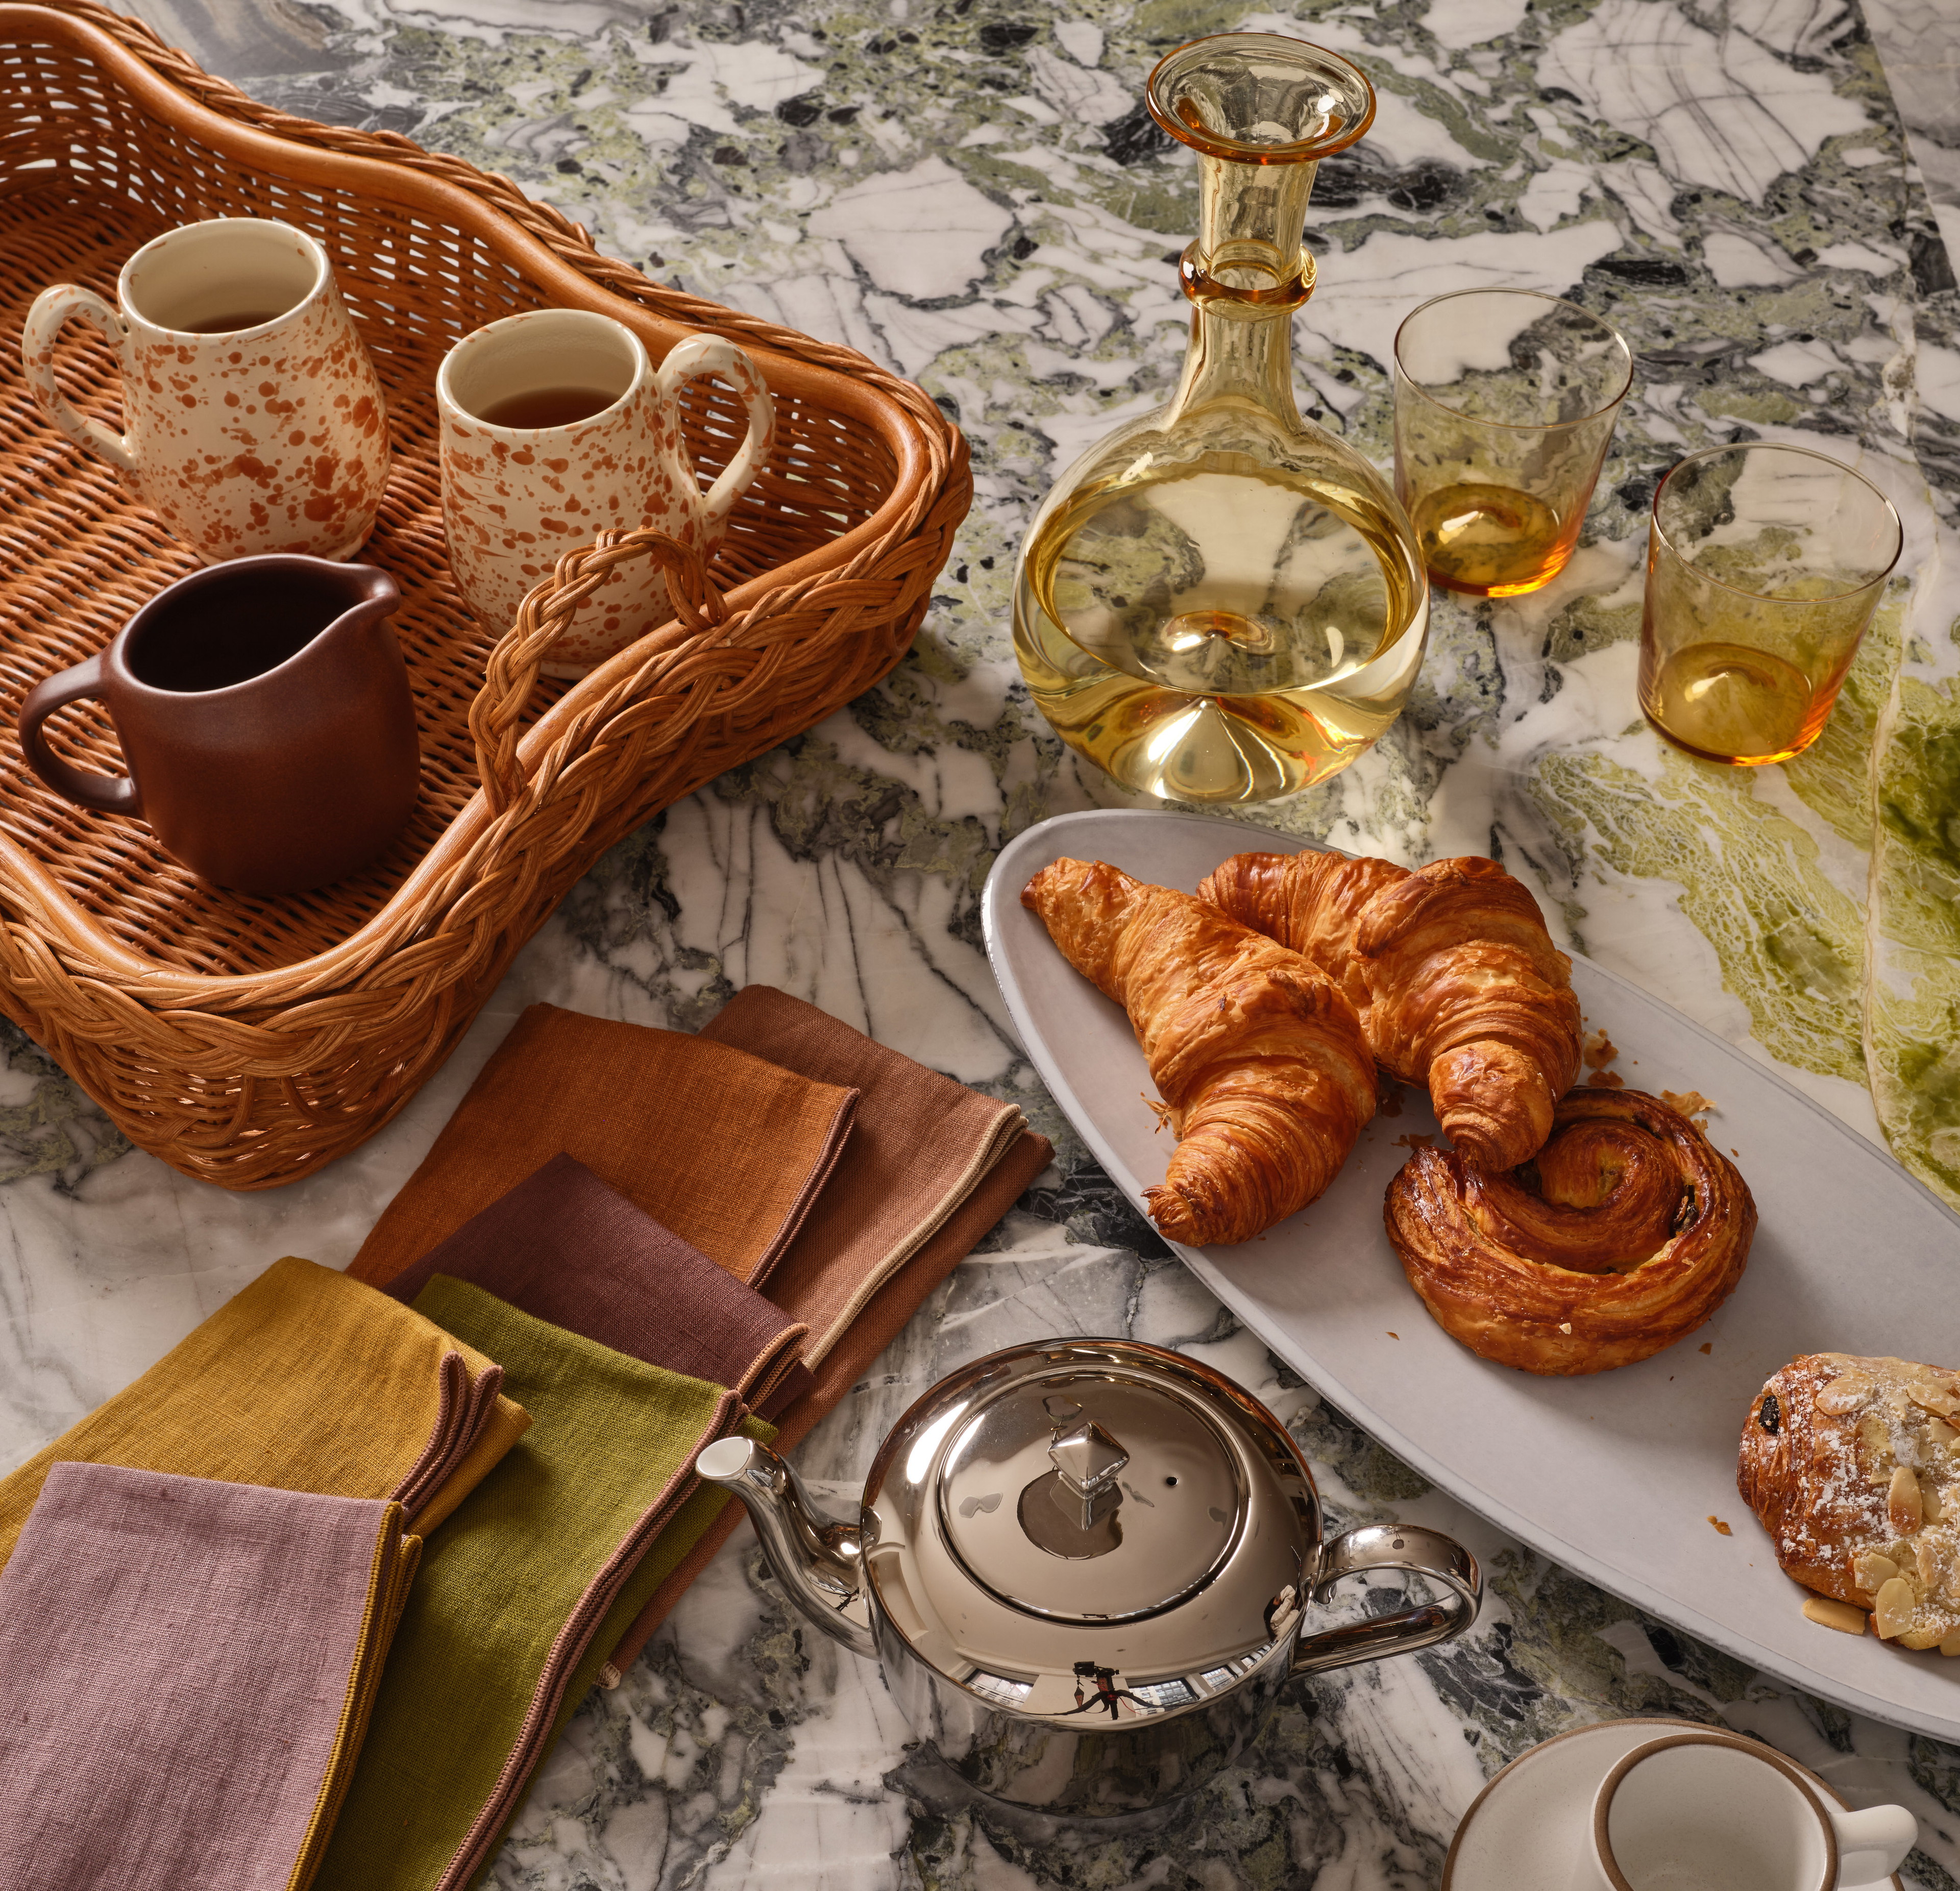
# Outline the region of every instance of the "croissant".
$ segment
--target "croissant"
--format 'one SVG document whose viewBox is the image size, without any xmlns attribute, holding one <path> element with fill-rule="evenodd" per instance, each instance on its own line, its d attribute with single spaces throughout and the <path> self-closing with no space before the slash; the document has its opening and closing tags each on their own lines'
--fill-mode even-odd
<svg viewBox="0 0 1960 1891">
<path fill-rule="evenodd" d="M 1859 1358 L 1834 1353 L 1800 1356 L 1773 1375 L 1752 1405 L 1739 1451 L 1738 1490 L 1770 1534 L 1781 1568 L 1806 1587 L 1872 1612 L 1878 1635 L 1908 1647 L 1960 1654 L 1960 1371 L 1890 1358 Z"/>
<path fill-rule="evenodd" d="M 1570 1093 L 1556 1106 L 1554 1132 L 1533 1164 L 1512 1176 L 1481 1172 L 1458 1154 L 1421 1148 L 1390 1183 L 1384 1205 L 1386 1229 L 1411 1284 L 1444 1329 L 1481 1357 L 1547 1376 L 1583 1374 L 1628 1364 L 1662 1350 L 1707 1320 L 1741 1278 L 1757 1222 L 1754 1202 L 1740 1175 L 1688 1119 L 1661 1101 L 1634 1090 L 1586 1088 Z"/>
<path fill-rule="evenodd" d="M 1376 1107 L 1374 1068 L 1353 1005 L 1308 961 L 1188 895 L 1137 880 L 1106 864 L 1061 859 L 1036 873 L 1021 894 L 1070 963 L 1127 1011 L 1163 1101 L 1160 1113 L 1179 1136 L 1162 1185 L 1146 1190 L 1147 1207 L 1166 1237 L 1194 1246 L 1244 1242 L 1316 1199 L 1333 1179 Z"/>
<path fill-rule="evenodd" d="M 1553 1104 L 1573 1083 L 1580 1068 L 1581 1019 L 1567 958 L 1554 947 L 1531 892 L 1495 862 L 1475 856 L 1440 861 L 1410 873 L 1383 861 L 1308 854 L 1237 855 L 1200 883 L 1198 894 L 1233 918 L 1303 953 L 1339 982 L 1360 1012 L 1376 1060 L 1398 1080 L 1427 1085 L 1441 1127 L 1469 1162 L 1495 1173 L 1535 1155 L 1551 1130 Z"/>
</svg>

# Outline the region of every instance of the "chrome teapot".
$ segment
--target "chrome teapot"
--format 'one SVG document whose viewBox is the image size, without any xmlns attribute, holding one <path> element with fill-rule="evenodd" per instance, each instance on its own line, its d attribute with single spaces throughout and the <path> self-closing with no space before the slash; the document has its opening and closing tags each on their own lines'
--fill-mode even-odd
<svg viewBox="0 0 1960 1891">
<path fill-rule="evenodd" d="M 1023 1345 L 982 1358 L 940 1383 L 907 1411 L 877 1453 L 854 1525 L 825 1516 L 782 1457 L 753 1440 L 725 1438 L 698 1454 L 697 1472 L 743 1499 L 777 1577 L 811 1622 L 856 1653 L 875 1660 L 913 1728 L 975 1789 L 1007 1802 L 1061 1816 L 1106 1816 L 1142 1810 L 1188 1794 L 1237 1756 L 1294 1677 L 1428 1646 L 1461 1634 L 1475 1620 L 1482 1588 L 1475 1559 L 1449 1538 L 1418 1527 L 1370 1525 L 1326 1542 L 1315 1485 L 1290 1437 L 1268 1411 L 1227 1378 L 1182 1355 L 1128 1340 L 1087 1339 Z M 1376 1569 L 1413 1572 L 1430 1581 L 1439 1600 L 1343 1626 L 1311 1627 L 1314 1609 L 1342 1577 Z"/>
</svg>

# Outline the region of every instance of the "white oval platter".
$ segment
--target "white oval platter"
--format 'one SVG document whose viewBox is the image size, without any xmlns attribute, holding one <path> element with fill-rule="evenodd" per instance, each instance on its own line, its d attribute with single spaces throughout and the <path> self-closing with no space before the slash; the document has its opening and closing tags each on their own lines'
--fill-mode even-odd
<svg viewBox="0 0 1960 1891">
<path fill-rule="evenodd" d="M 1826 1349 L 1960 1364 L 1960 1221 L 1888 1157 L 1758 1062 L 1616 975 L 1576 958 L 1572 976 L 1589 1027 L 1609 1033 L 1626 1082 L 1649 1092 L 1698 1090 L 1716 1106 L 1708 1133 L 1736 1162 L 1758 1204 L 1760 1224 L 1743 1281 L 1710 1324 L 1656 1358 L 1614 1372 L 1577 1378 L 1541 1378 L 1481 1361 L 1438 1328 L 1408 1285 L 1382 1229 L 1382 1195 L 1416 1135 L 1437 1135 L 1426 1101 L 1411 1093 L 1400 1117 L 1377 1116 L 1323 1198 L 1254 1243 L 1176 1252 L 1239 1319 L 1328 1399 L 1430 1480 L 1510 1533 L 1613 1593 L 1764 1671 L 1860 1712 L 1948 1741 L 1960 1741 L 1960 1663 L 1812 1625 L 1735 1485 L 1737 1439 L 1755 1393 L 1774 1371 L 1797 1355 Z M 1233 822 L 1164 811 L 1097 810 L 1055 817 L 1018 836 L 998 857 L 982 895 L 986 947 L 1010 1015 L 1035 1068 L 1092 1151 L 1133 1202 L 1163 1176 L 1167 1146 L 1142 1097 L 1154 1091 L 1125 1015 L 1068 966 L 1018 894 L 1037 869 L 1060 857 L 1104 860 L 1137 877 L 1190 892 L 1209 870 L 1239 850 L 1303 851 L 1307 844 Z"/>
</svg>

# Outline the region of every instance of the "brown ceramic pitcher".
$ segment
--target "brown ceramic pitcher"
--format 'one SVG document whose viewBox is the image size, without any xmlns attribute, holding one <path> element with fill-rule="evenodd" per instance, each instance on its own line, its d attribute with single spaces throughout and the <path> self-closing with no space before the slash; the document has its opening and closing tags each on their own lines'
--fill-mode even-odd
<svg viewBox="0 0 1960 1891">
<path fill-rule="evenodd" d="M 395 581 L 380 569 L 295 555 L 269 555 L 215 566 L 179 581 L 144 605 L 102 654 L 40 683 L 23 705 L 18 728 L 27 762 L 50 788 L 83 808 L 141 817 L 167 853 L 207 881 L 252 894 L 291 893 L 317 887 L 355 872 L 385 849 L 406 821 L 418 797 L 419 753 L 413 702 L 401 651 L 386 619 L 401 600 Z M 86 697 L 101 702 L 115 724 L 129 774 L 115 777 L 78 769 L 51 751 L 43 725 L 62 705 Z"/>
</svg>

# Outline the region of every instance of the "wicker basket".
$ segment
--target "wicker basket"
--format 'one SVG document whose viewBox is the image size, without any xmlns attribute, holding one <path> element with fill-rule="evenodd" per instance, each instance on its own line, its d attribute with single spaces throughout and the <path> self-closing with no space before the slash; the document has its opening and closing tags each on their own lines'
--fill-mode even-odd
<svg viewBox="0 0 1960 1891">
<path fill-rule="evenodd" d="M 660 808 L 818 720 L 883 675 L 908 646 L 972 492 L 963 442 L 922 393 L 854 353 L 671 291 L 594 251 L 584 230 L 497 178 L 399 137 L 326 127 L 260 107 L 121 17 L 83 0 L 60 8 L 0 4 L 0 1008 L 47 1048 L 132 1140 L 185 1173 L 234 1189 L 275 1186 L 319 1169 L 386 1123 L 450 1052 L 516 953 L 600 852 Z M 377 868 L 316 895 L 264 901 L 211 889 L 162 856 L 141 823 L 77 811 L 27 771 L 11 733 L 20 701 L 37 680 L 100 648 L 142 600 L 196 564 L 104 470 L 47 426 L 24 391 L 15 342 L 28 300 L 50 282 L 75 280 L 110 294 L 119 265 L 140 242 L 180 221 L 240 214 L 278 216 L 323 241 L 389 392 L 396 466 L 377 533 L 361 556 L 390 571 L 406 594 L 395 622 L 416 689 L 424 760 L 422 801 L 410 829 Z M 635 327 L 657 359 L 685 332 L 717 330 L 753 352 L 778 402 L 778 440 L 707 578 L 651 533 L 567 559 L 495 648 L 450 586 L 440 514 L 433 374 L 453 342 L 493 318 L 546 304 L 603 310 Z M 539 680 L 537 666 L 569 603 L 612 562 L 651 555 L 675 567 L 683 613 L 571 687 Z M 742 412 L 718 382 L 693 382 L 686 425 L 697 466 L 711 473 L 742 435 Z M 117 372 L 91 330 L 72 325 L 58 371 L 78 402 L 113 418 Z M 113 727 L 81 705 L 49 725 L 56 749 L 83 766 L 120 769 Z"/>
</svg>

